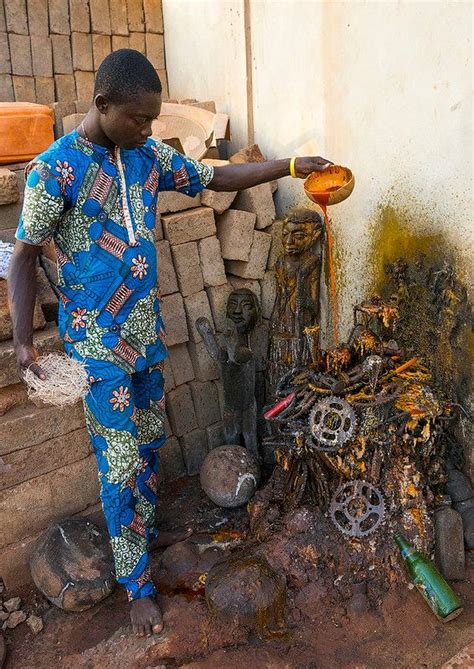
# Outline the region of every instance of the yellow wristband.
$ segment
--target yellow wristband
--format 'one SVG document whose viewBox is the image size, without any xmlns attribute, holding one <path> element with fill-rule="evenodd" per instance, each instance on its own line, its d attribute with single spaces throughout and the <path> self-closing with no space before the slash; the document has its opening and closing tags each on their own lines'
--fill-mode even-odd
<svg viewBox="0 0 474 669">
<path fill-rule="evenodd" d="M 297 178 L 297 175 L 295 169 L 296 157 L 292 157 L 290 161 L 290 174 L 293 178 Z"/>
</svg>

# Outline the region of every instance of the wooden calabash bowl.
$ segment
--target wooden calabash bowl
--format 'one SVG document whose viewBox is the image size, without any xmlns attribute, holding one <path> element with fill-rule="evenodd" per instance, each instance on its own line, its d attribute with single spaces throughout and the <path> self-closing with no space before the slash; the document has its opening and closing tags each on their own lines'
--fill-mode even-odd
<svg viewBox="0 0 474 669">
<path fill-rule="evenodd" d="M 355 179 L 350 169 L 340 166 L 332 165 L 322 171 L 311 173 L 306 179 L 304 183 L 304 190 L 308 198 L 317 204 L 325 206 L 336 204 L 343 201 L 352 193 L 355 183 Z"/>
</svg>

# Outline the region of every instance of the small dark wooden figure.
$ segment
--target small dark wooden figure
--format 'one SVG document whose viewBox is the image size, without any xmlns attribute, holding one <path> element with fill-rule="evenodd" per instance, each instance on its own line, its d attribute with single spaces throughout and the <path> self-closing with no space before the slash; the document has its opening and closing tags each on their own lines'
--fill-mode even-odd
<svg viewBox="0 0 474 669">
<path fill-rule="evenodd" d="M 224 347 L 220 346 L 209 322 L 205 317 L 196 320 L 196 326 L 202 338 L 209 354 L 219 365 L 224 391 L 224 430 L 227 444 L 242 445 L 242 438 L 246 448 L 258 458 L 257 421 L 257 406 L 255 394 L 256 367 L 254 354 L 250 348 L 249 335 L 260 319 L 261 311 L 257 296 L 250 289 L 242 288 L 231 293 L 227 302 L 226 321 L 226 330 L 223 335 Z"/>
</svg>

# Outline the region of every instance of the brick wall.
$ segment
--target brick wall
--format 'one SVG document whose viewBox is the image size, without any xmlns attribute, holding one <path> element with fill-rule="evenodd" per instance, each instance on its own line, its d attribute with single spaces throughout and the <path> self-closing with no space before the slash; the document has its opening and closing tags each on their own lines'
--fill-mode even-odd
<svg viewBox="0 0 474 669">
<path fill-rule="evenodd" d="M 126 47 L 137 49 L 146 55 L 154 65 L 162 81 L 164 93 L 167 98 L 167 79 L 165 65 L 163 26 L 161 0 L 6 0 L 0 4 L 0 101 L 23 101 L 50 104 L 60 101 L 61 105 L 60 116 L 77 111 L 85 111 L 84 107 L 92 98 L 94 75 L 104 57 L 112 51 Z M 78 104 L 75 110 L 73 105 L 77 100 Z"/>
</svg>

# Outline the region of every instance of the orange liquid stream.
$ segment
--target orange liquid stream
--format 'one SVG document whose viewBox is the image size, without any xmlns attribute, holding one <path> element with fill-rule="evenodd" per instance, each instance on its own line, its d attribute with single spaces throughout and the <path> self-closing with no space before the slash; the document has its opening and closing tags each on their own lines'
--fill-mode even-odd
<svg viewBox="0 0 474 669">
<path fill-rule="evenodd" d="M 338 309 L 336 281 L 335 267 L 333 253 L 333 243 L 331 230 L 329 225 L 329 221 L 327 211 L 327 205 L 329 198 L 329 188 L 327 193 L 318 194 L 318 203 L 323 210 L 327 240 L 330 290 L 332 309 L 332 321 L 334 341 L 336 347 L 339 343 L 338 316 Z"/>
</svg>

